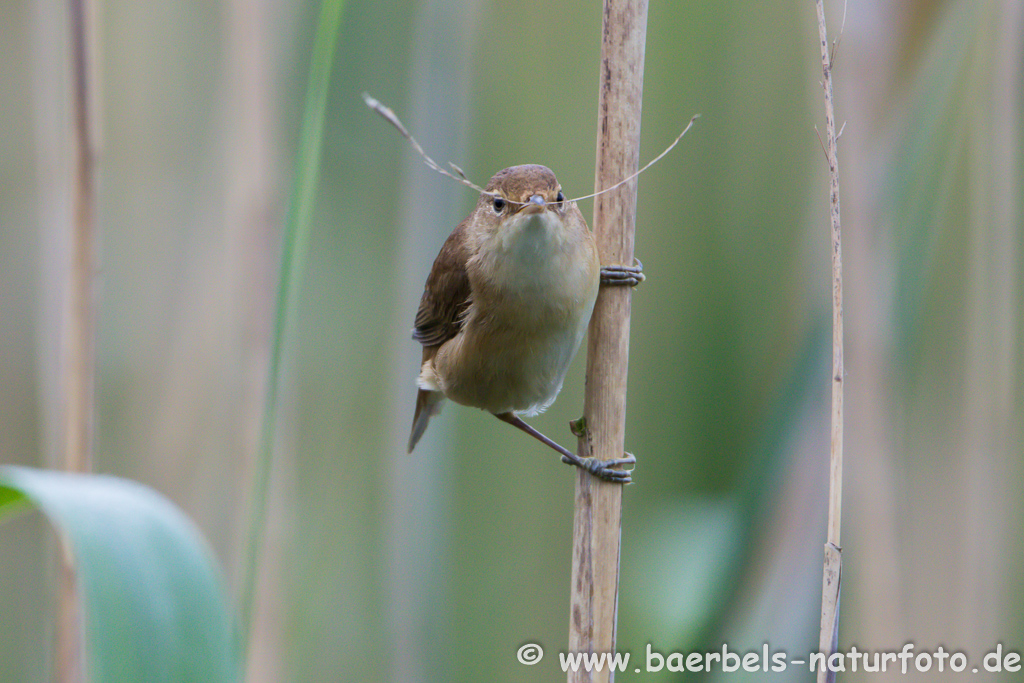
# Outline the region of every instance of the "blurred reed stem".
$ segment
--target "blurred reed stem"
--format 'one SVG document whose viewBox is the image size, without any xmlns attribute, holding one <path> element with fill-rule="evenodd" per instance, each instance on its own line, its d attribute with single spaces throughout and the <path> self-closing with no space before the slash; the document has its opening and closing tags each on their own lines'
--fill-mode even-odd
<svg viewBox="0 0 1024 683">
<path fill-rule="evenodd" d="M 869 633 L 878 644 L 904 642 L 911 636 L 906 631 L 906 595 L 902 582 L 905 560 L 900 549 L 898 508 L 901 498 L 895 438 L 898 415 L 894 393 L 897 368 L 892 352 L 893 331 L 896 327 L 890 274 L 893 264 L 891 224 L 885 220 L 880 201 L 889 178 L 878 170 L 894 155 L 895 136 L 888 134 L 889 123 L 879 115 L 897 91 L 896 53 L 909 42 L 905 23 L 898 19 L 899 0 L 879 4 L 881 20 L 864 25 L 857 16 L 844 30 L 842 81 L 835 84 L 847 120 L 858 122 L 844 130 L 844 192 L 848 202 L 846 207 L 844 320 L 852 330 L 845 348 L 851 371 L 859 380 L 850 384 L 844 416 L 859 428 L 851 433 L 849 443 L 858 457 L 846 466 L 847 543 L 870 543 L 871 553 L 858 553 L 855 567 L 847 573 L 846 594 L 856 593 L 860 619 L 848 619 L 847 640 L 860 643 Z"/>
<path fill-rule="evenodd" d="M 1003 555 L 1007 537 L 1013 538 L 1011 510 L 1020 493 L 1009 485 L 1011 471 L 1007 463 L 1020 456 L 1013 453 L 1014 398 L 1017 369 L 1019 310 L 1019 184 L 1021 49 L 1020 33 L 1024 17 L 1019 1 L 980 4 L 970 60 L 966 100 L 976 105 L 968 108 L 968 241 L 966 291 L 966 346 L 962 444 L 957 464 L 964 490 L 962 591 L 960 598 L 966 639 L 976 640 L 975 649 L 996 641 L 1011 628 L 1003 596 L 1009 583 Z"/>
<path fill-rule="evenodd" d="M 460 219 L 457 209 L 464 188 L 425 172 L 420 156 L 405 152 L 397 194 L 398 235 L 395 276 L 399 316 L 394 322 L 389 351 L 392 358 L 389 455 L 387 469 L 386 569 L 390 675 L 382 673 L 381 680 L 415 683 L 432 680 L 431 673 L 449 664 L 440 656 L 449 644 L 437 624 L 452 621 L 455 590 L 450 587 L 444 562 L 446 550 L 452 546 L 452 526 L 448 520 L 456 487 L 447 461 L 451 456 L 453 424 L 448 420 L 434 420 L 429 437 L 420 442 L 412 459 L 406 449 L 415 379 L 420 370 L 419 344 L 413 351 L 408 332 L 423 290 L 424 279 L 443 240 Z M 411 67 L 407 90 L 410 127 L 429 135 L 430 153 L 441 159 L 464 159 L 468 127 L 470 70 L 481 26 L 482 3 L 466 3 L 461 0 L 429 0 L 417 3 L 412 35 Z"/>
<path fill-rule="evenodd" d="M 229 322 L 229 347 L 238 359 L 225 382 L 214 373 L 204 373 L 209 381 L 217 382 L 236 399 L 237 413 L 222 427 L 233 434 L 238 460 L 224 462 L 242 466 L 243 481 L 250 481 L 255 467 L 268 378 L 276 272 L 281 230 L 279 176 L 280 163 L 277 94 L 280 79 L 279 56 L 273 37 L 280 35 L 282 20 L 289 19 L 290 11 L 283 11 L 271 0 L 224 0 L 226 49 L 223 79 L 225 148 L 224 244 L 227 258 L 220 260 L 217 250 L 211 250 L 217 266 L 205 269 L 208 292 L 227 291 L 225 317 Z M 254 587 L 254 600 L 261 604 L 251 627 L 249 650 L 249 683 L 283 680 L 281 591 L 270 587 L 279 576 L 281 562 L 278 506 L 269 505 L 267 510 L 265 559 L 262 563 L 263 582 Z M 240 515 L 237 499 L 246 491 L 233 488 L 219 498 L 225 506 L 230 500 Z M 281 477 L 272 475 L 268 497 L 274 499 Z M 236 556 L 233 571 L 238 579 L 241 558 Z M 224 471 L 217 470 L 216 480 L 223 481 Z M 203 373 L 200 368 L 182 368 L 186 371 Z"/>
<path fill-rule="evenodd" d="M 575 492 L 569 643 L 570 652 L 611 652 L 615 650 L 621 530 L 622 485 L 602 481 L 579 469 Z M 638 170 L 644 63 L 648 6 L 647 0 L 605 0 L 601 49 L 602 73 L 598 105 L 598 129 L 595 191 L 609 187 Z M 622 457 L 624 451 L 631 294 L 629 287 L 601 288 L 590 323 L 584 408 L 587 430 L 579 445 L 581 457 L 593 456 L 605 460 Z M 602 264 L 633 264 L 637 180 L 633 180 L 615 190 L 595 197 L 593 225 Z M 570 683 L 614 680 L 609 669 L 588 672 L 582 668 L 567 673 Z"/>
<path fill-rule="evenodd" d="M 69 3 L 73 126 L 72 148 L 74 157 L 70 233 L 70 258 L 63 311 L 60 373 L 61 377 L 64 459 L 64 469 L 74 472 L 91 471 L 95 419 L 96 265 L 96 157 L 92 101 L 93 97 L 94 66 L 89 23 L 95 14 L 91 0 L 73 0 Z M 60 553 L 59 596 L 56 635 L 57 658 L 56 679 L 64 683 L 84 680 L 84 646 L 82 640 L 81 611 L 75 584 L 75 573 L 69 553 Z"/>
<path fill-rule="evenodd" d="M 284 339 L 294 314 L 295 304 L 303 272 L 310 234 L 320 163 L 322 134 L 334 52 L 345 0 L 325 0 L 321 7 L 313 48 L 294 177 L 285 222 L 265 399 L 260 429 L 258 453 L 250 491 L 249 512 L 244 540 L 246 547 L 241 566 L 240 597 L 240 645 L 247 656 L 253 621 L 255 592 L 259 572 L 260 554 L 265 533 L 268 492 L 274 444 Z"/>
<path fill-rule="evenodd" d="M 93 11 L 91 0 L 73 0 L 70 4 L 71 26 L 72 85 L 74 176 L 72 199 L 71 256 L 63 329 L 62 370 L 65 406 L 64 413 L 64 469 L 76 472 L 86 472 L 92 469 L 92 451 L 95 416 L 95 385 L 96 291 L 96 156 L 91 105 L 92 65 L 87 22 Z"/>
<path fill-rule="evenodd" d="M 829 656 L 838 648 L 838 625 L 841 584 L 841 545 L 840 541 L 842 488 L 843 431 L 843 393 L 844 377 L 841 232 L 837 148 L 830 55 L 823 4 L 823 0 L 816 0 L 816 6 L 821 53 L 826 121 L 826 154 L 829 167 L 829 186 L 832 247 L 833 339 L 831 438 L 828 526 L 823 573 L 822 602 L 819 651 Z M 817 679 L 820 683 L 835 681 L 835 673 L 822 666 L 818 671 Z"/>
</svg>

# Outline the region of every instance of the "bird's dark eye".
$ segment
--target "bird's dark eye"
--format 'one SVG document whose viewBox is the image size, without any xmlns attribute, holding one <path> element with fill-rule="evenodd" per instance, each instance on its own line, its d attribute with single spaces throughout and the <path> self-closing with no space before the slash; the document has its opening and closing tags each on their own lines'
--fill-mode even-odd
<svg viewBox="0 0 1024 683">
<path fill-rule="evenodd" d="M 556 202 L 559 203 L 563 202 L 565 199 L 565 197 L 562 191 L 559 191 L 556 196 Z"/>
<path fill-rule="evenodd" d="M 495 196 L 493 199 L 493 207 L 496 213 L 500 213 L 503 211 L 506 205 L 506 200 L 499 196 Z"/>
</svg>

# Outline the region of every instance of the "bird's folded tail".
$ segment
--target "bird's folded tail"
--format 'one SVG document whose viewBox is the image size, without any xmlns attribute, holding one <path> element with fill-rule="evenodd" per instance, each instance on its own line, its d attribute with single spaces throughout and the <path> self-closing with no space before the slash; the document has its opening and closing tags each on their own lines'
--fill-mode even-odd
<svg viewBox="0 0 1024 683">
<path fill-rule="evenodd" d="M 417 397 L 412 429 L 408 445 L 408 452 L 411 453 L 427 428 L 430 418 L 440 413 L 445 396 L 442 392 L 423 389 L 419 389 Z"/>
</svg>

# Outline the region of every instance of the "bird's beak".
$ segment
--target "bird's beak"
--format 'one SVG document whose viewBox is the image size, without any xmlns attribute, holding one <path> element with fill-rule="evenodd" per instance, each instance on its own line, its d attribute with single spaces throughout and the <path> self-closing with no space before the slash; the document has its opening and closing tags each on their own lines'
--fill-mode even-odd
<svg viewBox="0 0 1024 683">
<path fill-rule="evenodd" d="M 531 214 L 540 213 L 544 211 L 546 207 L 546 204 L 543 196 L 539 194 L 535 194 L 528 199 L 526 205 L 521 208 L 521 212 L 525 214 Z"/>
</svg>

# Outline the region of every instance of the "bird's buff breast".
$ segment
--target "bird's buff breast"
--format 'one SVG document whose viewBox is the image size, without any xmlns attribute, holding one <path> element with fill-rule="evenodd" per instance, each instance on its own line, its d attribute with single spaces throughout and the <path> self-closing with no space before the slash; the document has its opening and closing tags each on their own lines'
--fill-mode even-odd
<svg viewBox="0 0 1024 683">
<path fill-rule="evenodd" d="M 510 411 L 530 416 L 543 411 L 556 399 L 569 365 L 587 329 L 598 290 L 599 264 L 591 235 L 564 234 L 551 230 L 547 214 L 523 221 L 518 230 L 494 237 L 500 241 L 480 251 L 470 269 L 474 300 L 461 333 L 440 348 L 433 365 L 438 385 L 449 399 L 498 414 Z M 486 280 L 473 274 L 487 272 Z"/>
</svg>

